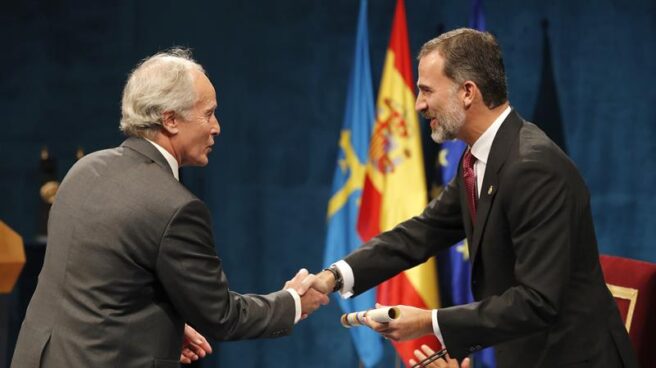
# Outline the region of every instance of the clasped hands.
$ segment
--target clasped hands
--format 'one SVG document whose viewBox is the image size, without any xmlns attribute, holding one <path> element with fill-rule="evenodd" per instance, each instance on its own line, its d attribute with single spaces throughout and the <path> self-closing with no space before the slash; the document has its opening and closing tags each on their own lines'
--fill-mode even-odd
<svg viewBox="0 0 656 368">
<path fill-rule="evenodd" d="M 299 294 L 301 301 L 301 319 L 305 319 L 310 314 L 317 310 L 321 305 L 325 305 L 329 303 L 329 299 L 326 292 L 323 292 L 312 287 L 317 277 L 316 275 L 310 274 L 305 268 L 301 268 L 293 278 L 285 283 L 284 289 L 294 289 Z"/>
</svg>

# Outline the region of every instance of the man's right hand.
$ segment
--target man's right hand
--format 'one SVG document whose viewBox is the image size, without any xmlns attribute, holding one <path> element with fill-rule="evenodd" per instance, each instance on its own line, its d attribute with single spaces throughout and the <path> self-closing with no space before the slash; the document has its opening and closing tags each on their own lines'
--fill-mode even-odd
<svg viewBox="0 0 656 368">
<path fill-rule="evenodd" d="M 305 319 L 308 315 L 312 313 L 322 305 L 326 305 L 330 302 L 328 296 L 311 288 L 306 291 L 306 293 L 301 296 L 301 319 Z"/>
<path fill-rule="evenodd" d="M 292 288 L 299 294 L 301 301 L 301 319 L 305 319 L 308 315 L 312 313 L 322 305 L 325 305 L 329 303 L 329 299 L 327 295 L 312 288 L 313 280 L 317 279 L 317 276 L 309 273 L 306 269 L 303 268 L 295 275 L 293 279 L 289 281 L 285 284 L 284 289 Z"/>
<path fill-rule="evenodd" d="M 312 288 L 321 293 L 328 295 L 333 291 L 335 284 L 335 278 L 332 272 L 324 270 L 319 273 L 315 275 L 311 275 L 305 278 L 302 283 L 304 287 L 308 288 Z"/>
</svg>

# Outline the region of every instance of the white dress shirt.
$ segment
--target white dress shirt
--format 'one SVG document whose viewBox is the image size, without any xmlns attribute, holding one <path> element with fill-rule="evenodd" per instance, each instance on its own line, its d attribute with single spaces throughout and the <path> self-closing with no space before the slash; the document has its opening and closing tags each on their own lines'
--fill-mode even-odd
<svg viewBox="0 0 656 368">
<path fill-rule="evenodd" d="M 512 109 L 509 105 L 494 121 L 476 141 L 471 147 L 471 151 L 476 159 L 474 166 L 477 179 L 477 196 L 480 196 L 480 193 L 491 147 L 498 130 L 504 121 L 510 113 Z M 342 275 L 343 281 L 343 286 L 339 293 L 345 299 L 351 297 L 353 293 L 354 278 L 352 268 L 345 261 L 341 260 L 334 264 Z M 446 348 L 438 323 L 438 308 L 432 311 L 432 324 L 434 333 L 444 348 Z"/>
<path fill-rule="evenodd" d="M 177 161 L 173 155 L 161 146 L 154 142 L 148 139 L 145 139 L 150 143 L 162 154 L 168 163 L 176 180 L 180 181 L 179 180 L 179 165 Z M 294 323 L 297 323 L 301 317 L 302 309 L 300 297 L 297 291 L 292 288 L 285 289 L 290 293 L 294 300 L 295 304 L 295 314 Z"/>
<path fill-rule="evenodd" d="M 168 163 L 176 180 L 180 181 L 179 180 L 179 165 L 177 161 L 173 155 L 161 146 L 154 142 L 148 139 L 145 139 L 154 146 L 164 157 Z"/>
</svg>

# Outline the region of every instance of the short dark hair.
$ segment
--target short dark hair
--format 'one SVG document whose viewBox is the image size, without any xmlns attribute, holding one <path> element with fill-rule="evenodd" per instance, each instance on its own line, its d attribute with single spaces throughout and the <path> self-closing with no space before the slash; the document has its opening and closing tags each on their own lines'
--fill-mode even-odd
<svg viewBox="0 0 656 368">
<path fill-rule="evenodd" d="M 443 34 L 425 43 L 418 54 L 418 60 L 437 50 L 444 59 L 444 75 L 458 83 L 462 83 L 468 80 L 473 81 L 478 87 L 488 108 L 494 108 L 507 101 L 507 85 L 501 49 L 494 36 L 489 33 L 467 28 L 460 28 Z"/>
</svg>

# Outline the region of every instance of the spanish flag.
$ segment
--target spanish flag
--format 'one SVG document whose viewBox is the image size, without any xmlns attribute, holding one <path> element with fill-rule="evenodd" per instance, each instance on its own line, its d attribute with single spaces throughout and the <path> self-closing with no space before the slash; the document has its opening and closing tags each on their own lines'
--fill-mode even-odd
<svg viewBox="0 0 656 368">
<path fill-rule="evenodd" d="M 410 56 L 405 9 L 403 0 L 397 0 L 390 41 L 387 52 L 377 102 L 376 120 L 370 143 L 368 160 L 360 210 L 358 218 L 358 231 L 363 240 L 367 241 L 381 232 L 389 230 L 399 223 L 421 213 L 427 203 L 427 195 L 419 124 L 415 109 L 414 81 Z M 439 300 L 435 260 L 431 258 L 428 262 L 406 271 L 378 286 L 377 301 L 384 305 L 411 305 L 423 308 L 432 309 L 439 307 Z M 439 349 L 439 343 L 436 337 L 431 335 L 419 339 L 393 344 L 405 363 L 414 356 L 412 351 L 425 343 L 435 349 Z"/>
</svg>

